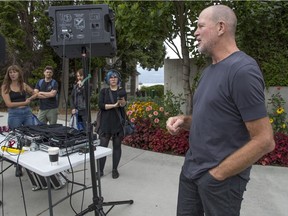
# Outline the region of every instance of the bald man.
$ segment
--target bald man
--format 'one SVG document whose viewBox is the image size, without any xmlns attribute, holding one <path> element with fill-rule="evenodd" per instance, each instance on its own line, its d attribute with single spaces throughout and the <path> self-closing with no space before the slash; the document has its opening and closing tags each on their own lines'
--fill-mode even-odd
<svg viewBox="0 0 288 216">
<path fill-rule="evenodd" d="M 239 216 L 244 192 L 249 179 L 251 166 L 264 155 L 273 150 L 275 146 L 272 129 L 267 116 L 264 93 L 265 86 L 261 72 L 255 60 L 237 48 L 235 37 L 237 19 L 233 11 L 229 7 L 222 5 L 214 5 L 205 9 L 200 13 L 196 30 L 194 34 L 198 44 L 198 51 L 212 58 L 212 64 L 203 71 L 193 99 L 193 111 L 192 116 L 178 116 L 169 118 L 167 122 L 167 129 L 172 134 L 176 134 L 182 129 L 189 130 L 189 147 L 180 176 L 178 197 L 177 216 L 205 216 L 226 216 Z"/>
</svg>

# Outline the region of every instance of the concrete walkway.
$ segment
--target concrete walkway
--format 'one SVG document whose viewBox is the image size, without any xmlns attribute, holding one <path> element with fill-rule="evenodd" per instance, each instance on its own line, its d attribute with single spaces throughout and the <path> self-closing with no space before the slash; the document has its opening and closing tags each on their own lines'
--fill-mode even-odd
<svg viewBox="0 0 288 216">
<path fill-rule="evenodd" d="M 101 179 L 101 192 L 105 202 L 127 200 L 135 200 L 132 205 L 127 204 L 115 206 L 107 215 L 114 216 L 175 216 L 178 186 L 178 178 L 184 158 L 179 156 L 157 153 L 133 148 L 123 145 L 123 150 L 119 168 L 120 177 L 117 179 L 112 179 L 111 175 L 112 163 L 112 156 L 108 156 L 104 175 Z M 251 179 L 244 197 L 241 213 L 242 216 L 288 216 L 288 207 L 287 203 L 288 197 L 288 168 L 278 167 L 260 166 L 254 165 L 251 174 Z M 15 168 L 12 167 L 3 174 L 1 190 L 4 189 L 3 196 L 4 209 L 0 208 L 0 215 L 13 216 L 25 215 L 22 193 L 19 179 L 15 175 Z M 23 188 L 27 210 L 27 215 L 32 216 L 40 215 L 43 216 L 49 215 L 48 207 L 47 190 L 32 191 L 25 171 L 22 180 Z M 92 190 L 88 189 L 84 193 L 79 193 L 64 201 L 57 205 L 54 209 L 54 215 L 59 216 L 70 216 L 80 212 L 82 201 L 84 210 L 92 203 Z M 91 185 L 90 168 L 90 164 L 86 162 L 86 167 L 83 165 L 79 166 L 74 169 L 74 175 L 75 181 L 80 182 L 86 181 L 86 185 Z M 68 184 L 63 189 L 51 191 L 54 203 L 63 197 L 72 190 L 80 189 L 77 185 Z M 0 113 L 0 126 L 7 125 L 7 113 Z M 7 166 L 8 162 L 3 162 L 3 167 Z M 95 215 L 93 211 L 85 215 Z M 103 207 L 106 212 L 108 207 Z M 68 177 L 72 178 L 71 173 Z M 86 176 L 84 171 L 86 168 Z"/>
</svg>

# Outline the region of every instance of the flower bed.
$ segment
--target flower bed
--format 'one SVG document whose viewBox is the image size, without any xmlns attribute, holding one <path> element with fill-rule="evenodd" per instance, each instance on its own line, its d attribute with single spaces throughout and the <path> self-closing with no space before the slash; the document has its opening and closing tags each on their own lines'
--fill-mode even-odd
<svg viewBox="0 0 288 216">
<path fill-rule="evenodd" d="M 189 147 L 189 131 L 182 131 L 177 135 L 172 135 L 167 132 L 166 127 L 166 122 L 169 117 L 177 115 L 179 113 L 180 101 L 177 106 L 175 106 L 172 99 L 174 96 L 170 94 L 170 98 L 168 98 L 169 103 L 159 105 L 155 102 L 149 101 L 137 101 L 129 105 L 128 108 L 127 114 L 130 120 L 135 123 L 137 132 L 124 138 L 123 143 L 129 146 L 157 152 L 168 153 L 178 155 L 185 155 L 185 154 Z M 287 124 L 286 120 L 287 114 L 284 109 L 285 102 L 279 93 L 271 95 L 273 96 L 267 101 L 272 107 L 272 111 L 269 115 L 272 126 L 275 133 L 274 137 L 276 145 L 274 151 L 271 152 L 262 157 L 256 164 L 267 165 L 288 166 L 288 145 Z"/>
<path fill-rule="evenodd" d="M 256 164 L 267 165 L 287 166 L 288 166 L 288 137 L 286 134 L 278 132 L 274 135 L 275 145 L 275 149 L 271 152 L 262 157 Z"/>
<path fill-rule="evenodd" d="M 124 137 L 123 143 L 129 146 L 157 152 L 168 153 L 178 155 L 184 155 L 189 147 L 188 141 L 189 131 L 182 131 L 177 135 L 174 136 L 170 134 L 164 129 L 159 127 L 155 127 L 152 122 L 148 119 L 138 119 L 135 122 L 137 132 L 135 134 Z"/>
</svg>

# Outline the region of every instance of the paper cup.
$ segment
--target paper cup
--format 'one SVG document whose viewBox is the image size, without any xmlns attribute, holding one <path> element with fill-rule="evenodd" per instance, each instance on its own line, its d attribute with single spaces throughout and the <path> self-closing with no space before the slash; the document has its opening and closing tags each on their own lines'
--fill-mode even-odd
<svg viewBox="0 0 288 216">
<path fill-rule="evenodd" d="M 58 165 L 59 157 L 59 147 L 49 147 L 48 149 L 49 159 L 51 163 L 51 165 Z"/>
</svg>

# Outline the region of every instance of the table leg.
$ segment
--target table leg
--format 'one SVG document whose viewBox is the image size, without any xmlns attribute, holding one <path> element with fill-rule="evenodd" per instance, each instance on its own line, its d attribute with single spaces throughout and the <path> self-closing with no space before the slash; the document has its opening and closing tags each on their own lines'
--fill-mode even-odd
<svg viewBox="0 0 288 216">
<path fill-rule="evenodd" d="M 50 176 L 48 176 L 46 177 L 47 181 L 48 191 L 48 196 L 49 208 L 50 216 L 53 216 L 53 212 L 52 199 L 51 189 Z"/>
</svg>

